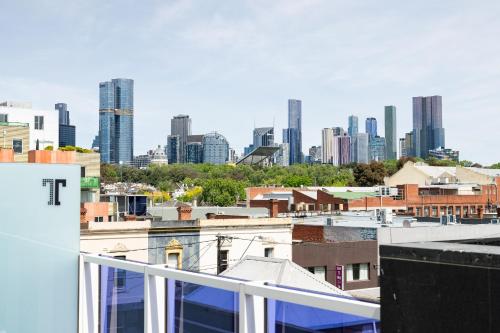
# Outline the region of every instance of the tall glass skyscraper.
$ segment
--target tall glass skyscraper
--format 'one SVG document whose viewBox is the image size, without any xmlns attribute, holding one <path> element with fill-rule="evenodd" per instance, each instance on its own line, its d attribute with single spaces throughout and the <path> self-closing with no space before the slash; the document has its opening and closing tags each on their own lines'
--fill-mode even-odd
<svg viewBox="0 0 500 333">
<path fill-rule="evenodd" d="M 397 135 L 396 109 L 395 106 L 385 106 L 385 129 L 386 151 L 386 158 L 389 160 L 393 160 L 397 159 L 398 140 Z"/>
<path fill-rule="evenodd" d="M 283 142 L 289 144 L 290 164 L 302 163 L 302 132 L 301 127 L 302 121 L 301 102 L 300 100 L 290 99 L 288 102 L 288 128 L 283 130 Z"/>
<path fill-rule="evenodd" d="M 100 100 L 99 111 L 99 144 L 102 163 L 117 163 L 130 164 L 133 160 L 133 115 L 134 109 L 133 97 L 134 81 L 131 79 L 113 79 L 110 81 L 99 83 Z"/>
<path fill-rule="evenodd" d="M 261 128 L 255 128 L 253 131 L 253 147 L 254 149 L 262 146 L 267 147 L 273 146 L 274 144 L 274 128 L 272 127 L 263 127 Z"/>
<path fill-rule="evenodd" d="M 358 121 L 358 117 L 353 115 L 350 115 L 348 119 L 348 133 L 350 137 L 353 137 L 358 134 L 359 130 Z"/>
<path fill-rule="evenodd" d="M 369 141 L 370 140 L 377 136 L 377 122 L 376 118 L 370 117 L 371 118 L 367 118 L 365 124 L 365 133 L 367 133 L 369 137 Z"/>
<path fill-rule="evenodd" d="M 442 96 L 433 96 L 421 97 L 413 97 L 413 136 L 412 155 L 416 157 L 426 158 L 430 150 L 436 149 L 441 147 L 445 148 L 445 131 L 442 125 Z"/>
</svg>

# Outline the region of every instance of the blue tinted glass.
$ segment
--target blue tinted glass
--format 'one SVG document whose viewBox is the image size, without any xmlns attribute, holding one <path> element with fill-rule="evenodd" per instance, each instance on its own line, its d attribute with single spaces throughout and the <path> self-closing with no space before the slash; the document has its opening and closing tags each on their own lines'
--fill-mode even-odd
<svg viewBox="0 0 500 333">
<path fill-rule="evenodd" d="M 125 332 L 130 333 L 143 332 L 144 328 L 144 274 L 104 266 L 100 266 L 100 312 L 101 310 L 100 323 L 101 327 L 100 332 Z"/>
<path fill-rule="evenodd" d="M 239 295 L 236 293 L 219 289 L 203 286 L 177 281 L 175 281 L 175 332 L 238 332 Z"/>
<path fill-rule="evenodd" d="M 267 299 L 267 310 L 268 332 L 277 332 L 284 333 L 291 332 L 295 333 L 306 332 L 317 332 L 342 333 L 346 332 L 353 333 L 376 333 L 380 332 L 380 323 L 371 319 L 338 312 L 325 310 L 286 302 L 276 301 Z"/>
</svg>

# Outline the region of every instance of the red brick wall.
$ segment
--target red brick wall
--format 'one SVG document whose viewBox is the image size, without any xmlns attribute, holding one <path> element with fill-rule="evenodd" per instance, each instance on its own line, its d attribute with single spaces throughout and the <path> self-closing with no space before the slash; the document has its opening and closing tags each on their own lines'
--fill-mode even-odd
<svg viewBox="0 0 500 333">
<path fill-rule="evenodd" d="M 296 190 L 293 190 L 292 194 L 294 199 L 294 204 L 296 205 L 300 203 L 313 204 L 314 204 L 314 210 L 319 210 L 319 207 L 316 200 Z"/>
<path fill-rule="evenodd" d="M 293 226 L 292 237 L 293 240 L 300 240 L 306 242 L 324 242 L 324 235 L 323 226 L 303 225 L 296 224 Z"/>
</svg>

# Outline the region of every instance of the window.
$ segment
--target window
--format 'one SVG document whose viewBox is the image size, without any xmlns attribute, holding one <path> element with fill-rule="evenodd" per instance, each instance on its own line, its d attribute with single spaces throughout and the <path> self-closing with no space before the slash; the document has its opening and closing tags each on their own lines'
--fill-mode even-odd
<svg viewBox="0 0 500 333">
<path fill-rule="evenodd" d="M 171 268 L 179 268 L 179 257 L 180 257 L 179 253 L 168 253 L 167 256 L 167 266 Z"/>
<path fill-rule="evenodd" d="M 86 177 L 86 169 L 83 165 L 81 168 L 81 175 L 82 179 L 84 177 Z"/>
<path fill-rule="evenodd" d="M 265 248 L 264 251 L 264 256 L 268 258 L 273 258 L 274 256 L 274 248 Z"/>
<path fill-rule="evenodd" d="M 4 123 L 8 122 L 8 114 L 0 114 L 0 122 L 6 122 Z"/>
<path fill-rule="evenodd" d="M 122 269 L 117 269 L 115 270 L 114 283 L 114 287 L 118 289 L 124 289 L 126 286 L 126 275 L 127 271 Z M 124 260 L 126 260 L 126 256 L 122 255 L 118 256 L 114 256 L 115 259 Z"/>
<path fill-rule="evenodd" d="M 44 116 L 35 116 L 35 124 L 34 129 L 37 130 L 43 130 L 44 128 Z"/>
<path fill-rule="evenodd" d="M 22 154 L 23 153 L 22 144 L 22 139 L 13 139 L 12 144 L 13 149 L 14 153 Z"/>
<path fill-rule="evenodd" d="M 310 267 L 308 268 L 309 272 L 313 273 L 316 277 L 322 280 L 326 281 L 326 271 L 327 271 L 325 266 L 317 266 L 315 267 Z"/>
<path fill-rule="evenodd" d="M 219 265 L 217 274 L 218 274 L 224 271 L 228 268 L 228 250 L 221 250 L 220 252 Z"/>
<path fill-rule="evenodd" d="M 94 222 L 103 222 L 104 220 L 103 221 L 103 216 L 97 216 L 95 217 L 94 218 Z"/>
<path fill-rule="evenodd" d="M 368 263 L 364 263 L 362 264 L 348 264 L 347 267 L 347 274 L 346 278 L 347 282 L 369 280 L 369 265 Z"/>
</svg>

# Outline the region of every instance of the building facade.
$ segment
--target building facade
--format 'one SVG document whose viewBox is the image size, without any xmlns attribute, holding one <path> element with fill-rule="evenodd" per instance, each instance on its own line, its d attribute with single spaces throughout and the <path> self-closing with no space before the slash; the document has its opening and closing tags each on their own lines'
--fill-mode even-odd
<svg viewBox="0 0 500 333">
<path fill-rule="evenodd" d="M 133 146 L 134 136 L 133 131 L 134 109 L 134 81 L 130 79 L 119 79 L 99 83 L 100 102 L 99 111 L 99 145 L 102 163 L 125 164 L 130 164 L 133 160 Z"/>
<path fill-rule="evenodd" d="M 359 132 L 358 116 L 350 115 L 348 119 L 348 134 L 351 138 L 358 134 Z"/>
<path fill-rule="evenodd" d="M 441 147 L 445 147 L 445 131 L 443 127 L 442 116 L 442 96 L 433 96 L 421 97 L 413 97 L 413 148 L 412 150 L 413 156 L 424 158 L 428 157 L 430 150 L 436 149 Z"/>
<path fill-rule="evenodd" d="M 377 132 L 377 122 L 376 118 L 370 117 L 371 118 L 367 118 L 365 122 L 365 133 L 367 133 L 369 137 L 369 141 L 370 140 L 378 135 Z"/>
<path fill-rule="evenodd" d="M 334 146 L 334 140 L 333 129 L 331 128 L 324 128 L 322 131 L 322 163 L 328 164 L 332 164 L 333 162 Z"/>
<path fill-rule="evenodd" d="M 300 100 L 290 99 L 288 102 L 288 128 L 283 130 L 283 142 L 289 144 L 289 155 L 290 153 L 289 163 L 292 164 L 301 163 L 303 155 L 302 150 L 302 103 Z"/>
<path fill-rule="evenodd" d="M 376 136 L 369 141 L 369 147 L 370 161 L 375 161 L 380 162 L 385 160 L 386 158 L 386 143 L 385 138 L 377 136 Z"/>
<path fill-rule="evenodd" d="M 171 135 L 175 135 L 179 137 L 179 152 L 178 163 L 186 163 L 186 147 L 188 138 L 191 134 L 191 120 L 188 115 L 178 115 L 173 117 L 171 121 Z"/>
<path fill-rule="evenodd" d="M 385 129 L 386 151 L 386 158 L 389 160 L 393 160 L 397 159 L 398 143 L 397 133 L 397 129 L 396 106 L 385 106 Z"/>
<path fill-rule="evenodd" d="M 59 146 L 59 137 L 58 114 L 51 110 L 40 110 L 31 108 L 31 103 L 21 103 L 8 101 L 6 102 L 0 103 L 0 122 L 7 123 L 15 123 L 28 124 L 29 130 L 29 150 L 42 149 L 51 146 L 56 150 Z"/>
<path fill-rule="evenodd" d="M 369 139 L 367 133 L 359 133 L 352 138 L 351 145 L 351 161 L 355 163 L 365 163 L 365 164 L 369 162 Z"/>
<path fill-rule="evenodd" d="M 350 163 L 351 159 L 351 138 L 347 135 L 343 135 L 345 136 L 339 136 L 337 137 L 339 152 L 339 165 L 345 165 Z"/>
<path fill-rule="evenodd" d="M 212 132 L 204 135 L 203 140 L 203 163 L 218 164 L 226 164 L 229 160 L 229 144 L 224 136 L 216 132 Z"/>
<path fill-rule="evenodd" d="M 255 149 L 262 146 L 267 147 L 273 146 L 274 144 L 274 128 L 272 127 L 264 127 L 262 128 L 255 128 L 253 131 L 253 149 Z"/>
<path fill-rule="evenodd" d="M 167 157 L 170 165 L 171 164 L 180 163 L 180 137 L 177 135 L 169 135 L 167 138 Z"/>
<path fill-rule="evenodd" d="M 59 117 L 59 147 L 72 146 L 76 146 L 76 130 L 75 126 L 70 124 L 70 116 L 69 111 L 66 103 L 56 103 L 54 108 L 58 111 Z"/>
</svg>

